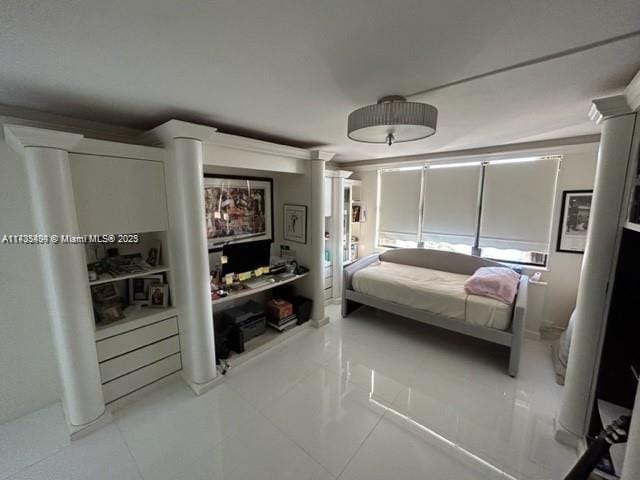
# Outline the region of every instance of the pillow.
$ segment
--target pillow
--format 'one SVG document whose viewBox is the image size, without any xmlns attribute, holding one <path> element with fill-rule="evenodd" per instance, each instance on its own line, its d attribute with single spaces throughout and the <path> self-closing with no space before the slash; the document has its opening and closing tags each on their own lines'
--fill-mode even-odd
<svg viewBox="0 0 640 480">
<path fill-rule="evenodd" d="M 506 304 L 512 304 L 516 295 L 519 278 L 519 274 L 507 267 L 481 267 L 466 281 L 464 287 L 467 294 L 472 294 L 490 297 Z"/>
</svg>

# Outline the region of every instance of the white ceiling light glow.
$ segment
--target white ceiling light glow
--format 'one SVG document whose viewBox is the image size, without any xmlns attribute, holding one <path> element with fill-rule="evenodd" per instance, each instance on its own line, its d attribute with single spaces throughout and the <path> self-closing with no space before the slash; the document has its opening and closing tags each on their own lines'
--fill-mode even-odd
<svg viewBox="0 0 640 480">
<path fill-rule="evenodd" d="M 428 104 L 416 102 L 408 102 L 405 97 L 397 95 L 382 97 L 377 103 L 357 109 L 350 114 L 348 120 L 348 137 L 355 141 L 367 143 L 386 143 L 390 146 L 394 143 L 403 143 L 423 139 L 435 134 L 436 129 L 438 110 L 433 106 Z"/>
</svg>

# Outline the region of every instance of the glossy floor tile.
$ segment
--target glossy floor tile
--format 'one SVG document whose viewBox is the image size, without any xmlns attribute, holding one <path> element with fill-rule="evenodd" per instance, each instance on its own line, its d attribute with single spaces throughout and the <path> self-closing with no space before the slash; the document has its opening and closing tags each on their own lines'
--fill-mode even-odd
<svg viewBox="0 0 640 480">
<path fill-rule="evenodd" d="M 223 384 L 197 398 L 181 381 L 164 386 L 114 413 L 115 423 L 69 445 L 59 404 L 0 427 L 0 479 L 90 479 L 199 480 L 282 479 L 323 480 L 417 479 L 542 480 L 561 479 L 576 460 L 576 453 L 553 440 L 553 423 L 563 390 L 555 382 L 547 343 L 525 341 L 520 374 L 515 380 L 506 374 L 508 352 L 503 348 L 366 308 L 342 320 L 337 306 L 328 308 L 332 323 L 320 329 L 308 329 L 274 349 L 228 372 Z"/>
</svg>

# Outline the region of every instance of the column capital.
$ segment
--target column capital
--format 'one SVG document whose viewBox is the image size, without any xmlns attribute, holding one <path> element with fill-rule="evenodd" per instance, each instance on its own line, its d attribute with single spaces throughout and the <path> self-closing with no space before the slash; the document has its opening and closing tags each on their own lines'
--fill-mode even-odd
<svg viewBox="0 0 640 480">
<path fill-rule="evenodd" d="M 16 152 L 22 155 L 26 147 L 35 147 L 48 148 L 68 151 L 72 151 L 85 136 L 79 134 L 66 132 L 12 124 L 5 124 L 3 127 L 5 140 Z"/>
<path fill-rule="evenodd" d="M 202 142 L 209 140 L 216 132 L 218 128 L 183 121 L 175 119 L 172 119 L 154 128 L 143 134 L 143 138 L 155 145 L 159 145 L 163 146 L 168 145 L 175 139 L 182 138 L 198 140 Z"/>
<path fill-rule="evenodd" d="M 632 110 L 627 101 L 627 97 L 624 95 L 617 95 L 593 100 L 589 113 L 589 118 L 597 124 L 599 124 L 604 120 L 617 116 L 632 113 Z"/>
<path fill-rule="evenodd" d="M 632 110 L 636 111 L 640 111 L 640 72 L 639 70 L 632 80 L 628 85 L 625 90 L 625 96 L 628 104 Z"/>
<path fill-rule="evenodd" d="M 331 152 L 320 150 L 311 150 L 310 153 L 310 160 L 328 161 L 332 160 L 335 155 L 336 154 Z"/>
</svg>

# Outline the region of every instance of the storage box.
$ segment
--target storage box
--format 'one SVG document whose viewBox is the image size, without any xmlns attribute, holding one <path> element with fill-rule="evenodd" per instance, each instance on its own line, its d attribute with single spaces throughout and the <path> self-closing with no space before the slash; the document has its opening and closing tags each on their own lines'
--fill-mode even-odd
<svg viewBox="0 0 640 480">
<path fill-rule="evenodd" d="M 272 318 L 275 320 L 279 320 L 287 317 L 293 315 L 293 307 L 291 303 L 286 301 L 282 299 L 271 299 L 267 304 L 267 310 L 270 318 Z"/>
</svg>

